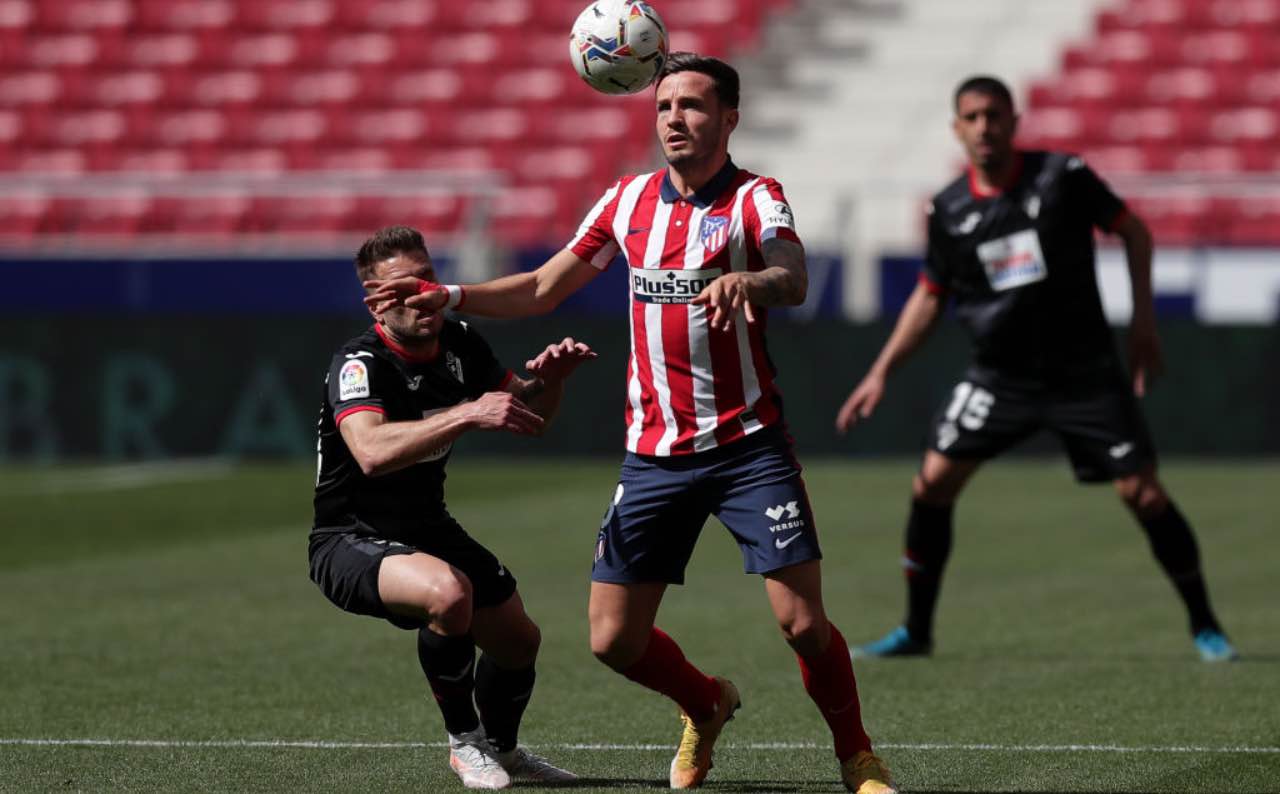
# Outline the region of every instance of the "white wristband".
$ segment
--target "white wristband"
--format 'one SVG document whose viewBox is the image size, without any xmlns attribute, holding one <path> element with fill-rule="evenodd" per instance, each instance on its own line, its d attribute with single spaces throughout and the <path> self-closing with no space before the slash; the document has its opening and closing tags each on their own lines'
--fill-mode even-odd
<svg viewBox="0 0 1280 794">
<path fill-rule="evenodd" d="M 445 309 L 454 309 L 462 305 L 465 299 L 465 292 L 462 286 L 458 285 L 442 285 L 448 296 L 445 305 Z"/>
</svg>

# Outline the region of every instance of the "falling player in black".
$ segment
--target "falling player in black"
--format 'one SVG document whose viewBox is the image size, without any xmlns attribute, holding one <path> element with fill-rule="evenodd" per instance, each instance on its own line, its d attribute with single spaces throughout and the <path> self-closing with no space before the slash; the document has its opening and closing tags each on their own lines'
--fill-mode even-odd
<svg viewBox="0 0 1280 794">
<path fill-rule="evenodd" d="M 1146 227 L 1080 158 L 1066 153 L 1019 151 L 1012 144 L 1018 121 L 1007 86 L 992 77 L 977 77 L 964 81 L 955 92 L 953 128 L 971 163 L 968 172 L 934 197 L 929 214 L 927 259 L 918 283 L 880 355 L 839 411 L 835 425 L 841 433 L 871 414 L 883 396 L 887 377 L 927 336 L 950 298 L 957 317 L 973 339 L 974 357 L 968 371 L 943 402 L 930 427 L 930 444 L 914 482 L 903 557 L 908 587 L 907 620 L 883 638 L 854 650 L 854 656 L 928 655 L 932 648 L 932 620 L 943 572 L 951 548 L 953 504 L 977 467 L 1042 428 L 1060 437 L 1080 482 L 1111 481 L 1146 533 L 1153 552 L 1187 607 L 1195 645 L 1206 662 L 1237 658 L 1209 604 L 1194 533 L 1157 478 L 1155 452 L 1137 400 L 1163 368 L 1150 282 L 1152 239 Z M 1128 338 L 1130 379 L 1126 379 L 1099 296 L 1095 272 L 1094 227 L 1117 234 L 1123 241 L 1132 285 L 1133 313 Z"/>
<path fill-rule="evenodd" d="M 517 730 L 532 690 L 540 632 L 524 610 L 512 572 L 460 527 L 446 510 L 443 494 L 445 467 L 454 441 L 467 431 L 488 430 L 539 435 L 561 401 L 564 381 L 579 364 L 595 355 L 587 346 L 566 338 L 526 364 L 535 379 L 526 381 L 500 366 L 484 339 L 466 325 L 436 313 L 401 307 L 374 315 L 375 325 L 336 352 L 329 369 L 319 425 L 319 460 L 309 549 L 311 577 L 332 602 L 350 612 L 383 618 L 398 627 L 418 631 L 418 658 L 442 713 L 450 743 L 450 765 L 468 788 L 506 788 L 514 778 L 561 782 L 575 777 L 516 745 Z M 355 262 L 359 280 L 411 275 L 433 283 L 434 273 L 421 233 L 403 226 L 381 229 L 361 247 Z"/>
</svg>

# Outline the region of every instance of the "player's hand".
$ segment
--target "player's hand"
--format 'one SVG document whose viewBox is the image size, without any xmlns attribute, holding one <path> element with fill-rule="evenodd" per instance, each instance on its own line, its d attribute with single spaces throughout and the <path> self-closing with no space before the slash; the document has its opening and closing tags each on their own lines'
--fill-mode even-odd
<svg viewBox="0 0 1280 794">
<path fill-rule="evenodd" d="M 726 331 L 730 329 L 734 319 L 739 312 L 744 312 L 748 322 L 753 323 L 757 320 L 747 294 L 748 273 L 730 273 L 718 277 L 691 301 L 692 305 L 704 305 L 711 314 L 709 324 L 713 330 Z"/>
<path fill-rule="evenodd" d="M 1164 373 L 1164 360 L 1160 341 L 1153 321 L 1134 321 L 1128 335 L 1128 363 L 1131 375 L 1134 394 L 1139 397 L 1144 397 L 1152 382 Z"/>
<path fill-rule="evenodd" d="M 423 286 L 429 283 L 411 276 L 386 280 L 369 280 L 361 283 L 368 293 L 363 300 L 373 313 L 379 315 L 391 309 L 401 305 L 424 311 L 438 311 L 446 304 L 448 297 L 443 288 L 422 292 Z"/>
<path fill-rule="evenodd" d="M 885 388 L 885 378 L 877 372 L 873 371 L 868 373 L 848 397 L 838 412 L 835 424 L 837 431 L 843 435 L 860 420 L 870 417 L 882 398 Z"/>
<path fill-rule="evenodd" d="M 486 393 L 476 400 L 467 404 L 471 420 L 476 429 L 505 431 L 521 435 L 539 435 L 545 426 L 545 420 L 510 393 L 498 391 Z"/>
<path fill-rule="evenodd" d="M 526 362 L 525 366 L 528 371 L 548 383 L 563 381 L 583 362 L 597 358 L 597 354 L 584 343 L 576 342 L 572 337 L 567 337 L 559 343 L 548 345 L 545 350 L 534 358 Z"/>
</svg>

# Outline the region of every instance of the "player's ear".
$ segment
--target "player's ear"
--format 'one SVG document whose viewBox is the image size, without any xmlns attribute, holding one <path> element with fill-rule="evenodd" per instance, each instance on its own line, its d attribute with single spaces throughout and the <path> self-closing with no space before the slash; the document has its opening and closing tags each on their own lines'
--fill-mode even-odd
<svg viewBox="0 0 1280 794">
<path fill-rule="evenodd" d="M 735 108 L 729 109 L 725 116 L 725 120 L 727 132 L 731 133 L 735 130 L 740 118 L 740 114 L 738 109 Z"/>
<path fill-rule="evenodd" d="M 1013 113 L 1012 118 L 1009 136 L 1011 140 L 1016 136 L 1017 131 L 1021 118 L 1021 114 Z"/>
</svg>

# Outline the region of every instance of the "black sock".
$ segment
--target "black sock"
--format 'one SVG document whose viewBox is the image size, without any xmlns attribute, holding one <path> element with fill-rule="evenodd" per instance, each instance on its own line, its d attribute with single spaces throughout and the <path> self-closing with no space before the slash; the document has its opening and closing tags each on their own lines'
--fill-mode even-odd
<svg viewBox="0 0 1280 794">
<path fill-rule="evenodd" d="M 906 529 L 905 553 L 902 562 L 907 577 L 908 597 L 908 610 L 905 624 L 913 639 L 923 642 L 931 642 L 933 618 L 943 573 L 952 547 L 952 523 L 953 505 L 938 506 L 913 499 Z"/>
<path fill-rule="evenodd" d="M 497 752 L 505 752 L 516 748 L 519 725 L 533 690 L 535 673 L 533 665 L 517 670 L 500 669 L 487 655 L 482 654 L 477 665 L 476 678 L 476 701 L 489 741 Z"/>
<path fill-rule="evenodd" d="M 1164 512 L 1152 518 L 1140 518 L 1139 521 L 1146 533 L 1153 553 L 1165 572 L 1170 578 L 1187 609 L 1193 634 L 1205 629 L 1221 630 L 1217 620 L 1210 606 L 1206 586 L 1201 572 L 1199 550 L 1191 528 L 1174 503 L 1169 502 Z"/>
<path fill-rule="evenodd" d="M 424 627 L 418 631 L 418 655 L 421 666 L 443 716 L 446 729 L 452 736 L 476 730 L 480 723 L 473 703 L 475 646 L 472 635 L 442 636 Z"/>
</svg>

